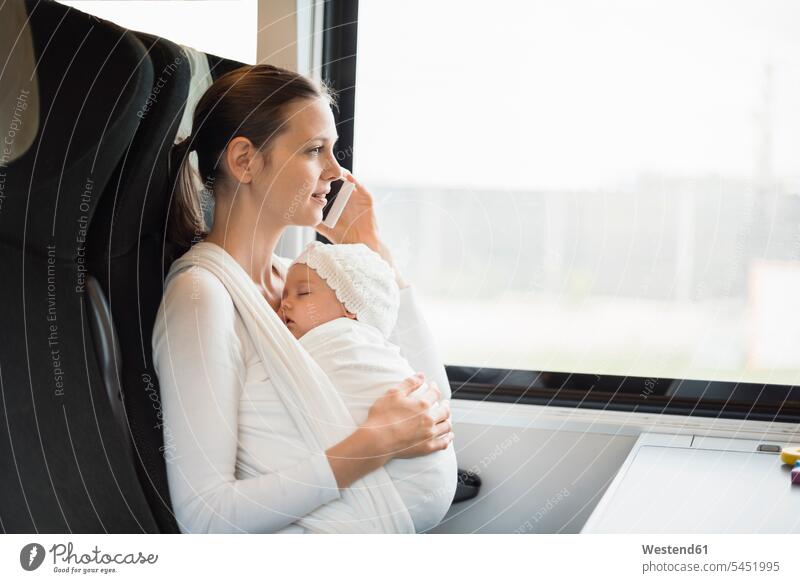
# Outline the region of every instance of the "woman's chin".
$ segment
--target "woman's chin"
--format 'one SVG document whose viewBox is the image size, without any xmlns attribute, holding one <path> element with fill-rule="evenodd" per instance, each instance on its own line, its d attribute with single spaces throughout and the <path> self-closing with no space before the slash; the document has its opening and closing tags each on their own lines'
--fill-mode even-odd
<svg viewBox="0 0 800 583">
<path fill-rule="evenodd" d="M 310 227 L 316 227 L 322 223 L 323 218 L 322 207 L 315 208 L 310 210 L 307 215 L 303 216 L 298 214 L 294 216 L 292 220 L 287 223 L 289 226 Z"/>
<path fill-rule="evenodd" d="M 311 209 L 311 213 L 315 216 L 322 216 L 325 205 L 319 203 L 314 200 L 310 200 L 307 206 Z"/>
<path fill-rule="evenodd" d="M 314 209 L 312 223 L 310 226 L 316 226 L 322 223 L 323 218 L 323 207 L 318 205 L 316 209 Z"/>
</svg>

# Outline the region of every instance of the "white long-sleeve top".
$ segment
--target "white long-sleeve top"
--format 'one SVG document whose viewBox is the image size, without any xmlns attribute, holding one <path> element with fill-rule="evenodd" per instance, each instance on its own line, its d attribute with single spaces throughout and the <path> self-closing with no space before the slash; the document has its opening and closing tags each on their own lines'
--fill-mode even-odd
<svg viewBox="0 0 800 583">
<path fill-rule="evenodd" d="M 169 491 L 179 527 L 183 533 L 304 533 L 306 529 L 292 523 L 322 505 L 340 498 L 340 491 L 325 453 L 310 453 L 271 381 L 226 288 L 213 274 L 201 268 L 177 274 L 167 286 L 156 319 L 152 338 L 153 360 L 161 391 L 165 458 Z M 415 370 L 424 372 L 428 381 L 435 381 L 446 399 L 452 395 L 439 352 L 423 316 L 412 285 L 400 290 L 400 306 L 397 323 L 388 340 L 399 346 L 403 354 Z M 284 274 L 291 260 L 276 255 L 272 257 Z"/>
</svg>

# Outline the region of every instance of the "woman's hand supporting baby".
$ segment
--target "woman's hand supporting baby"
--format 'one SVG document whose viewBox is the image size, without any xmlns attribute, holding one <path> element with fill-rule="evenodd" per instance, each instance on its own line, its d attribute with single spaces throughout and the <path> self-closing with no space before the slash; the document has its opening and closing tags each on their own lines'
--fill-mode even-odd
<svg viewBox="0 0 800 583">
<path fill-rule="evenodd" d="M 446 449 L 453 439 L 449 400 L 438 402 L 442 395 L 435 383 L 430 383 L 430 389 L 422 399 L 409 396 L 424 383 L 424 377 L 421 373 L 403 381 L 397 388 L 391 389 L 373 404 L 369 411 L 367 420 L 351 436 L 325 451 L 340 489 L 344 488 L 395 458 L 411 458 L 430 454 L 436 451 Z M 437 401 L 441 406 L 430 409 Z"/>
<path fill-rule="evenodd" d="M 441 401 L 441 393 L 435 383 L 431 382 L 429 390 L 422 399 L 408 397 L 425 381 L 423 376 L 408 377 L 399 388 L 392 389 L 383 397 L 377 400 L 370 409 L 365 425 L 376 431 L 376 440 L 384 443 L 387 461 L 393 458 L 410 458 L 426 455 L 447 447 L 453 437 L 450 416 L 449 399 L 429 414 L 429 409 Z"/>
</svg>

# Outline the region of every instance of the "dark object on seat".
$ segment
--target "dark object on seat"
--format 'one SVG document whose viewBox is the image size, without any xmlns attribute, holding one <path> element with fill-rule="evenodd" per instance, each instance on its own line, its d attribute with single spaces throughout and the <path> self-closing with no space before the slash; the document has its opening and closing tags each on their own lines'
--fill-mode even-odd
<svg viewBox="0 0 800 583">
<path fill-rule="evenodd" d="M 469 471 L 458 468 L 458 475 L 457 487 L 453 501 L 453 503 L 462 502 L 476 497 L 479 492 L 481 484 L 481 480 L 479 476 Z"/>
<path fill-rule="evenodd" d="M 153 70 L 140 41 L 123 29 L 50 0 L 26 1 L 36 58 L 40 105 L 38 133 L 31 147 L 5 167 L 0 214 L 0 263 L 5 267 L 0 292 L 0 324 L 7 342 L 0 343 L 0 414 L 5 426 L 0 433 L 0 516 L 2 531 L 9 533 L 159 532 L 137 477 L 97 360 L 90 319 L 86 315 L 86 237 L 100 197 L 139 124 L 138 114 L 153 86 Z M 24 110 L 17 123 L 26 124 Z"/>
<path fill-rule="evenodd" d="M 120 351 L 115 332 L 112 317 L 104 294 L 97 280 L 92 276 L 86 276 L 86 308 L 91 330 L 97 361 L 99 365 L 107 395 L 115 418 L 126 446 L 130 446 L 131 440 L 124 404 L 122 391 L 117 373 Z"/>
</svg>

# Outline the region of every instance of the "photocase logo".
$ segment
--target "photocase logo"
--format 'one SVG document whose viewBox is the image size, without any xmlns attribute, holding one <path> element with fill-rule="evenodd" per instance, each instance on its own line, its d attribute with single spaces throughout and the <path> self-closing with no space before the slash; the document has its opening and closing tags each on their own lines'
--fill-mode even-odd
<svg viewBox="0 0 800 583">
<path fill-rule="evenodd" d="M 23 569 L 27 571 L 32 571 L 38 568 L 43 562 L 45 558 L 45 550 L 43 546 L 37 543 L 29 543 L 23 547 L 20 553 L 20 563 Z"/>
</svg>

